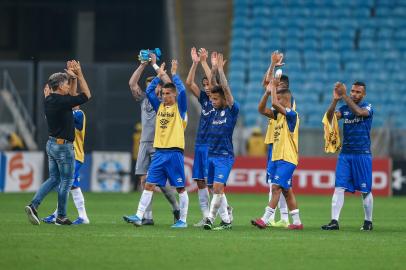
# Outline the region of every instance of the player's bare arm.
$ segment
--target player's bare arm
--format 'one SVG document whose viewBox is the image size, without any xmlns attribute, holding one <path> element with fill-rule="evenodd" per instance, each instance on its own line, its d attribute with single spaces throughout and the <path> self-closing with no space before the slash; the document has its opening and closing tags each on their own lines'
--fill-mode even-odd
<svg viewBox="0 0 406 270">
<path fill-rule="evenodd" d="M 260 113 L 265 116 L 269 118 L 275 119 L 274 118 L 276 117 L 271 109 L 266 107 L 270 93 L 269 93 L 266 91 L 263 95 L 259 103 L 258 108 L 259 113 Z"/>
<path fill-rule="evenodd" d="M 227 104 L 229 107 L 233 106 L 234 102 L 234 99 L 225 74 L 224 71 L 224 66 L 227 61 L 228 60 L 224 60 L 223 54 L 218 54 L 218 60 L 217 58 L 218 64 L 218 71 L 220 79 L 220 84 L 224 92 L 225 97 Z"/>
<path fill-rule="evenodd" d="M 210 87 L 213 88 L 213 87 L 218 85 L 216 78 L 216 74 L 218 70 L 217 57 L 217 52 L 213 51 L 211 55 L 211 65 L 212 65 L 209 82 L 210 82 Z"/>
<path fill-rule="evenodd" d="M 138 83 L 143 71 L 148 64 L 147 62 L 142 62 L 134 72 L 131 77 L 129 81 L 129 86 L 132 94 L 135 99 L 138 100 L 142 98 L 143 96 L 142 90 Z"/>
<path fill-rule="evenodd" d="M 72 96 L 76 96 L 78 95 L 77 90 L 77 77 L 75 73 L 73 71 L 72 65 L 72 61 L 67 61 L 67 65 L 65 71 L 68 76 L 70 91 L 69 89 L 69 94 Z"/>
<path fill-rule="evenodd" d="M 160 67 L 158 69 L 157 66 L 157 59 L 155 54 L 152 53 L 149 55 L 151 59 L 151 64 L 154 68 L 157 73 L 157 75 L 164 83 L 168 83 L 172 81 L 171 80 L 169 76 L 167 74 L 165 68 L 165 63 L 162 63 Z"/>
<path fill-rule="evenodd" d="M 267 85 L 266 92 L 271 95 L 272 105 L 273 108 L 284 115 L 286 115 L 286 109 L 279 101 L 277 97 L 276 91 L 278 84 L 279 86 L 280 78 L 272 78 L 269 84 Z"/>
<path fill-rule="evenodd" d="M 198 53 L 200 60 L 200 62 L 203 68 L 205 75 L 210 83 L 211 80 L 211 70 L 207 62 L 208 55 L 208 51 L 204 48 L 200 48 Z"/>
<path fill-rule="evenodd" d="M 195 75 L 198 64 L 200 60 L 195 47 L 194 46 L 191 50 L 192 65 L 190 69 L 187 77 L 186 82 L 187 89 L 189 89 L 192 93 L 194 96 L 198 98 L 200 95 L 200 90 L 196 83 L 195 82 Z"/>
<path fill-rule="evenodd" d="M 336 114 L 338 120 L 339 119 L 341 118 L 341 113 L 339 112 L 335 112 L 335 109 L 337 104 L 342 97 L 343 96 L 339 95 L 340 91 L 337 89 L 339 88 L 341 84 L 340 82 L 336 82 L 333 91 L 333 98 L 331 103 L 326 113 L 328 121 L 331 123 L 334 113 Z"/>
<path fill-rule="evenodd" d="M 274 73 L 275 67 L 279 67 L 284 65 L 283 60 L 283 54 L 278 52 L 279 51 L 274 51 L 271 56 L 271 63 L 263 80 L 263 86 L 265 87 L 268 85 L 272 78 Z"/>
<path fill-rule="evenodd" d="M 73 71 L 76 75 L 78 79 L 79 86 L 81 90 L 87 97 L 89 100 L 91 97 L 91 93 L 87 83 L 84 77 L 83 73 L 81 69 L 81 66 L 79 61 L 72 60 L 72 69 Z"/>
</svg>

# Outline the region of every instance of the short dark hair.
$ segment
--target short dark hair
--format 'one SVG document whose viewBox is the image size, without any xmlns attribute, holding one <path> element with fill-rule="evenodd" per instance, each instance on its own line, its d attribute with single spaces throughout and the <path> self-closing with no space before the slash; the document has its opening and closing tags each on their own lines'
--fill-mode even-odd
<svg viewBox="0 0 406 270">
<path fill-rule="evenodd" d="M 211 91 L 211 94 L 213 94 L 217 93 L 221 95 L 223 97 L 225 97 L 224 91 L 222 87 L 218 85 L 217 85 L 213 87 Z"/>
<path fill-rule="evenodd" d="M 201 81 L 202 85 L 204 81 L 204 80 L 208 80 L 209 79 L 205 76 L 204 76 Z"/>
<path fill-rule="evenodd" d="M 283 74 L 282 73 L 280 80 L 282 82 L 286 83 L 289 88 L 289 77 L 287 75 Z"/>
<path fill-rule="evenodd" d="M 366 91 L 366 84 L 365 83 L 360 81 L 357 81 L 352 84 L 358 86 L 363 86 L 365 91 Z"/>
<path fill-rule="evenodd" d="M 55 73 L 50 76 L 47 83 L 50 88 L 54 91 L 56 91 L 60 85 L 61 85 L 66 81 L 68 81 L 68 76 L 66 73 L 58 72 L 59 73 Z"/>
<path fill-rule="evenodd" d="M 171 82 L 167 82 L 169 83 L 165 83 L 162 87 L 163 88 L 168 88 L 172 90 L 170 91 L 176 92 L 176 86 Z"/>
<path fill-rule="evenodd" d="M 153 76 L 150 76 L 146 78 L 145 82 L 146 84 L 151 82 L 154 78 Z"/>
</svg>

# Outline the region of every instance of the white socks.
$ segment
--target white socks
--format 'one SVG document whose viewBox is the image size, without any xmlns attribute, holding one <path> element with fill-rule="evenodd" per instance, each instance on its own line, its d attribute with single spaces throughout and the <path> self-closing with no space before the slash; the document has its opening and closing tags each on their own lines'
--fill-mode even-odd
<svg viewBox="0 0 406 270">
<path fill-rule="evenodd" d="M 202 212 L 203 218 L 205 218 L 209 216 L 209 191 L 207 187 L 203 189 L 198 189 L 198 195 L 200 208 Z"/>
<path fill-rule="evenodd" d="M 218 208 L 218 212 L 223 222 L 227 223 L 231 223 L 231 217 L 229 216 L 228 209 L 227 210 L 228 204 L 227 199 L 225 195 L 226 194 L 221 194 L 221 204 L 219 210 Z"/>
<path fill-rule="evenodd" d="M 280 216 L 282 221 L 288 222 L 289 220 L 289 215 L 287 203 L 285 198 L 283 194 L 281 192 L 279 200 L 278 205 L 280 212 Z"/>
<path fill-rule="evenodd" d="M 80 188 L 75 188 L 77 189 L 73 189 L 69 192 L 71 192 L 74 203 L 78 211 L 78 213 L 79 217 L 86 221 L 89 221 L 86 211 L 85 207 L 85 203 L 83 194 Z"/>
<path fill-rule="evenodd" d="M 373 197 L 371 192 L 367 194 L 364 193 L 362 194 L 364 211 L 365 215 L 365 220 L 370 221 L 372 222 L 373 204 Z"/>
<path fill-rule="evenodd" d="M 184 192 L 180 193 L 179 194 L 179 202 L 180 216 L 180 220 L 186 223 L 187 216 L 188 212 L 189 199 L 187 191 L 185 190 Z"/>
<path fill-rule="evenodd" d="M 152 207 L 153 197 L 152 197 L 150 202 L 148 206 L 145 211 L 144 216 L 143 218 L 146 219 L 153 219 L 152 211 Z"/>
<path fill-rule="evenodd" d="M 290 213 L 292 217 L 293 223 L 295 225 L 300 225 L 301 223 L 300 217 L 299 214 L 299 209 L 294 209 L 296 210 L 292 210 Z"/>
<path fill-rule="evenodd" d="M 268 205 L 265 209 L 265 211 L 263 217 L 261 218 L 264 223 L 266 224 L 270 222 L 272 216 L 273 217 L 274 217 L 275 211 L 276 210 L 270 207 Z"/>
<path fill-rule="evenodd" d="M 144 217 L 145 212 L 147 208 L 150 204 L 152 199 L 153 193 L 153 191 L 144 190 L 140 199 L 136 215 L 137 215 L 138 218 L 141 219 Z"/>
<path fill-rule="evenodd" d="M 212 222 L 214 221 L 218 211 L 219 211 L 220 207 L 221 207 L 223 194 L 213 194 L 211 202 L 209 214 L 209 218 Z"/>
<path fill-rule="evenodd" d="M 333 220 L 339 220 L 340 213 L 344 203 L 344 194 L 345 190 L 342 188 L 335 188 L 334 193 L 332 199 L 332 206 L 331 215 Z"/>
</svg>

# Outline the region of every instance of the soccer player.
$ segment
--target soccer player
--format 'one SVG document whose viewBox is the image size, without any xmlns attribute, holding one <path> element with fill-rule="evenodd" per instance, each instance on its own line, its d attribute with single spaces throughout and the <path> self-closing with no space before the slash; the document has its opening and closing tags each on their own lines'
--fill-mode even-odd
<svg viewBox="0 0 406 270">
<path fill-rule="evenodd" d="M 373 198 L 371 190 L 372 182 L 372 159 L 370 147 L 371 143 L 370 134 L 373 117 L 373 110 L 371 104 L 363 100 L 366 94 L 366 85 L 362 82 L 353 82 L 349 97 L 346 92 L 346 86 L 342 83 L 336 82 L 333 92 L 333 99 L 331 104 L 327 111 L 327 118 L 331 122 L 334 115 L 339 119 L 344 119 L 343 130 L 343 146 L 338 158 L 336 169 L 335 189 L 332 199 L 331 223 L 320 227 L 324 230 L 339 230 L 339 224 L 338 222 L 341 210 L 344 203 L 344 191 L 353 192 L 358 191 L 362 193 L 363 205 L 365 216 L 364 223 L 360 230 L 369 231 L 373 229 L 372 222 L 373 202 Z M 346 104 L 335 111 L 336 106 L 339 100 L 343 100 Z"/>
<path fill-rule="evenodd" d="M 180 218 L 171 228 L 187 228 L 187 216 L 189 200 L 187 192 L 185 188 L 184 158 L 183 154 L 185 143 L 184 133 L 187 107 L 187 100 L 185 88 L 180 78 L 176 73 L 178 64 L 176 60 L 172 60 L 172 64 L 171 71 L 173 83 L 165 83 L 162 88 L 162 101 L 159 100 L 155 92 L 156 87 L 166 73 L 162 68 L 158 69 L 158 76 L 154 78 L 146 90 L 148 99 L 156 113 L 154 144 L 152 145 L 157 148 L 148 171 L 144 190 L 140 199 L 136 215 L 130 217 L 132 223 L 137 226 L 142 226 L 142 219 L 149 204 L 150 204 L 155 186 L 165 186 L 168 178 L 170 184 L 176 188 L 179 194 L 179 198 Z"/>
<path fill-rule="evenodd" d="M 288 225 L 288 229 L 295 230 L 303 230 L 303 225 L 300 219 L 295 196 L 291 187 L 293 173 L 298 163 L 298 143 L 299 117 L 296 111 L 292 107 L 292 96 L 289 89 L 281 89 L 277 91 L 280 81 L 280 76 L 272 79 L 266 88 L 266 100 L 271 94 L 272 100 L 272 105 L 276 112 L 269 110 L 268 113 L 270 117 L 276 119 L 274 130 L 274 138 L 272 160 L 274 162 L 273 167 L 270 172 L 270 178 L 272 185 L 272 198 L 265 210 L 264 215 L 260 218 L 251 221 L 251 223 L 261 229 L 266 228 L 266 223 L 275 212 L 281 193 L 285 196 L 289 210 L 293 220 L 293 224 Z"/>
<path fill-rule="evenodd" d="M 50 177 L 42 184 L 29 205 L 24 208 L 30 222 L 34 225 L 39 225 L 40 221 L 38 217 L 37 210 L 42 201 L 50 191 L 58 188 L 58 214 L 55 221 L 55 225 L 71 225 L 72 223 L 66 216 L 66 202 L 68 197 L 68 193 L 71 188 L 74 177 L 74 161 L 75 159 L 73 142 L 75 138 L 74 124 L 74 120 L 72 112 L 73 108 L 86 102 L 91 98 L 91 94 L 85 79 L 79 62 L 72 61 L 72 70 L 66 70 L 67 73 L 55 73 L 50 76 L 47 83 L 51 92 L 45 99 L 45 113 L 48 125 L 49 137 L 46 147 L 49 163 L 49 173 Z M 73 78 L 77 77 L 82 93 L 77 95 L 76 90 L 68 84 Z"/>
<path fill-rule="evenodd" d="M 275 120 L 273 118 L 275 111 L 273 111 L 273 108 L 267 108 L 266 106 L 268 98 L 268 94 L 264 93 L 262 97 L 258 106 L 258 111 L 269 119 L 266 135 L 264 143 L 268 145 L 267 166 L 267 178 L 266 180 L 269 185 L 270 189 L 269 194 L 269 203 L 272 198 L 272 181 L 271 183 L 270 175 L 273 169 L 274 163 L 272 160 L 272 153 L 274 137 Z M 275 218 L 273 214 L 269 220 L 264 222 L 269 226 L 276 227 L 289 227 L 289 222 L 288 209 L 285 197 L 281 193 L 278 204 L 281 219 L 277 222 L 275 222 Z M 275 67 L 279 67 L 283 65 L 282 61 L 284 55 L 276 51 L 272 53 L 271 59 L 271 63 L 267 71 L 264 76 L 263 83 L 264 89 L 268 85 L 274 75 Z M 286 75 L 282 75 L 280 82 L 276 91 L 289 88 L 289 79 Z"/>
<path fill-rule="evenodd" d="M 207 63 L 207 51 L 203 48 L 199 50 L 199 56 L 195 48 L 194 46 L 191 50 L 192 65 L 189 72 L 186 82 L 187 87 L 198 100 L 201 106 L 201 111 L 198 130 L 196 137 L 194 155 L 194 160 L 192 172 L 192 178 L 196 181 L 198 188 L 198 195 L 200 208 L 204 218 L 193 226 L 198 227 L 203 226 L 206 219 L 209 215 L 209 190 L 206 184 L 207 177 L 208 147 L 208 133 L 210 120 L 213 113 L 214 109 L 210 100 L 210 95 L 209 80 L 207 76 L 210 76 L 210 69 Z M 203 88 L 201 91 L 195 82 L 195 74 L 199 62 L 201 62 L 205 72 L 207 69 L 206 76 L 202 80 Z"/>
<path fill-rule="evenodd" d="M 237 121 L 239 110 L 239 105 L 234 100 L 223 69 L 226 61 L 223 59 L 223 55 L 213 52 L 211 57 L 212 63 L 211 77 L 214 82 L 217 71 L 220 79 L 220 85 L 215 85 L 212 89 L 210 99 L 215 110 L 213 116 L 210 120 L 209 131 L 208 170 L 208 177 L 207 181 L 209 185 L 213 185 L 213 194 L 208 217 L 207 217 L 204 225 L 204 229 L 209 230 L 223 230 L 232 228 L 230 215 L 227 209 L 228 205 L 224 190 L 226 184 L 234 162 L 234 156 L 232 138 L 235 125 Z M 218 212 L 222 220 L 219 227 L 213 228 L 213 223 Z"/>
<path fill-rule="evenodd" d="M 155 132 L 155 125 L 156 113 L 145 93 L 141 88 L 138 83 L 142 73 L 149 62 L 142 62 L 130 78 L 129 85 L 133 96 L 137 101 L 141 101 L 141 118 L 142 130 L 138 155 L 136 165 L 136 169 L 135 171 L 136 175 L 140 175 L 141 185 L 144 189 L 147 172 L 154 154 L 155 154 L 156 150 L 153 145 Z M 170 187 L 163 186 L 159 186 L 160 189 L 170 204 L 171 204 L 175 223 L 179 218 L 179 205 L 176 199 L 174 190 Z M 154 225 L 152 210 L 152 198 L 150 204 L 146 210 L 142 222 L 143 225 Z M 156 71 L 159 68 L 156 63 L 156 55 L 151 53 L 151 64 Z M 161 90 L 161 84 L 157 84 L 154 90 L 157 96 Z M 128 222 L 131 223 L 133 216 L 124 216 L 123 219 Z M 166 83 L 170 83 L 170 78 L 165 74 L 162 79 Z M 146 86 L 148 87 L 154 77 L 148 77 L 146 80 Z M 164 63 L 162 68 L 164 68 Z"/>
</svg>

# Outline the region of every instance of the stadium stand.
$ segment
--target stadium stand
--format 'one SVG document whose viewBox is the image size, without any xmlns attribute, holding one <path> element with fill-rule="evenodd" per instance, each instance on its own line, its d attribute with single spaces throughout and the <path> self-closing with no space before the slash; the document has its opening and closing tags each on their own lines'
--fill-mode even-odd
<svg viewBox="0 0 406 270">
<path fill-rule="evenodd" d="M 334 82 L 339 80 L 346 83 L 348 92 L 352 82 L 359 80 L 367 83 L 367 101 L 371 102 L 375 108 L 374 126 L 406 129 L 406 122 L 402 120 L 401 110 L 406 101 L 406 72 L 406 16 L 406 0 L 336 0 L 330 1 L 316 0 L 312 1 L 298 0 L 234 0 L 229 75 L 231 86 L 242 106 L 245 127 L 262 126 L 265 120 L 258 115 L 256 108 L 263 90 L 261 82 L 270 60 L 270 52 L 277 49 L 285 53 L 285 65 L 282 70 L 290 77 L 291 87 L 298 104 L 297 109 L 301 116 L 302 127 L 320 127 L 320 121 L 331 99 L 331 94 Z"/>
</svg>

